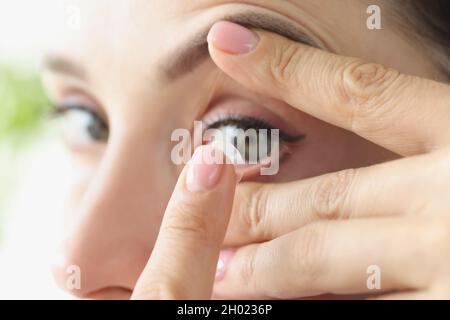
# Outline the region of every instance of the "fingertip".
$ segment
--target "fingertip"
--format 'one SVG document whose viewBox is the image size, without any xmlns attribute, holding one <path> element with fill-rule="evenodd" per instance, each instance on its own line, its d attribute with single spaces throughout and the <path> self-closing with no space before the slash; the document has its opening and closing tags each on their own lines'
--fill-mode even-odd
<svg viewBox="0 0 450 320">
<path fill-rule="evenodd" d="M 271 75 L 271 70 L 266 70 L 274 63 L 267 63 L 274 54 L 275 48 L 278 44 L 272 40 L 270 32 L 258 30 L 254 31 L 238 24 L 226 21 L 218 21 L 210 29 L 207 37 L 209 54 L 215 65 L 222 71 L 230 77 L 244 86 L 258 92 L 266 94 L 270 96 L 278 97 L 278 93 L 274 92 L 273 79 Z"/>
<path fill-rule="evenodd" d="M 188 163 L 185 175 L 185 183 L 188 190 L 192 192 L 196 192 L 211 191 L 222 184 L 229 185 L 234 185 L 238 183 L 242 177 L 235 165 L 241 164 L 242 158 L 238 150 L 228 142 L 220 140 L 216 140 L 206 145 L 202 145 L 195 149 L 194 153 L 191 159 Z"/>
<path fill-rule="evenodd" d="M 192 158 L 189 162 L 185 179 L 187 188 L 189 191 L 194 193 L 207 191 L 215 188 L 222 178 L 224 168 L 223 168 L 222 164 L 215 161 L 209 161 L 208 157 L 212 155 L 213 149 L 207 145 L 198 147 L 195 151 Z"/>
<path fill-rule="evenodd" d="M 227 21 L 219 21 L 212 26 L 208 34 L 207 39 L 209 45 L 223 52 L 234 55 L 241 55 L 250 52 L 255 49 L 255 48 L 259 42 L 259 36 L 251 30 L 241 25 Z"/>
</svg>

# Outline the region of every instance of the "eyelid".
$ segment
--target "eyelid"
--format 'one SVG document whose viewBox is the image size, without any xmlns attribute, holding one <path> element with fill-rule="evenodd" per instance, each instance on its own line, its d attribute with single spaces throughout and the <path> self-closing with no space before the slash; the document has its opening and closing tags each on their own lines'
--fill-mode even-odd
<svg viewBox="0 0 450 320">
<path fill-rule="evenodd" d="M 84 93 L 77 90 L 72 90 L 65 92 L 58 102 L 53 102 L 52 115 L 56 116 L 61 115 L 66 112 L 75 109 L 85 111 L 96 117 L 105 127 L 109 127 L 109 122 L 105 112 L 103 112 L 103 108 L 99 105 L 95 99 L 88 95 Z"/>
<path fill-rule="evenodd" d="M 92 112 L 100 118 L 105 124 L 109 124 L 108 117 L 104 107 L 102 105 L 95 97 L 84 89 L 77 87 L 69 87 L 67 88 L 62 88 L 57 96 L 53 98 L 53 105 L 57 107 L 76 106 L 85 107 L 84 109 Z"/>
<path fill-rule="evenodd" d="M 84 111 L 97 116 L 95 112 L 91 109 L 87 107 L 80 105 L 73 105 L 57 104 L 53 104 L 53 108 L 52 112 L 56 115 L 63 114 L 67 112 L 67 111 L 76 110 Z"/>
<path fill-rule="evenodd" d="M 203 115 L 202 120 L 206 125 L 210 125 L 217 121 L 232 118 L 238 119 L 249 118 L 260 120 L 293 136 L 301 134 L 297 126 L 290 124 L 284 117 L 288 115 L 287 108 L 293 108 L 281 104 L 277 101 L 272 99 L 265 99 L 250 97 L 245 97 L 233 95 L 228 95 L 215 98 L 210 104 L 205 114 Z"/>
</svg>

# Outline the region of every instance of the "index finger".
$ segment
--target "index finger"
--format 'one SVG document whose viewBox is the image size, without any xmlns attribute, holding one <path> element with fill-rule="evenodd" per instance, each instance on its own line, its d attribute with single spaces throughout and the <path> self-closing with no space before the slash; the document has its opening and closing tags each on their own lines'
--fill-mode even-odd
<svg viewBox="0 0 450 320">
<path fill-rule="evenodd" d="M 221 163 L 210 163 L 203 161 L 212 153 L 217 151 L 210 145 L 198 147 L 193 157 L 182 172 L 165 212 L 158 237 L 151 256 L 136 285 L 132 298 L 137 299 L 209 299 L 213 286 L 219 254 L 232 207 L 236 180 L 236 176 L 233 165 Z"/>
<path fill-rule="evenodd" d="M 448 120 L 450 116 L 450 86 L 437 82 L 403 74 L 395 70 L 379 64 L 365 62 L 360 59 L 340 56 L 307 46 L 268 32 L 252 31 L 234 23 L 222 21 L 217 23 L 211 28 L 208 37 L 210 55 L 217 66 L 234 79 L 253 90 L 283 100 L 294 107 L 325 121 L 351 131 L 373 142 L 399 154 L 406 155 L 418 154 L 450 144 L 450 133 L 448 129 Z"/>
</svg>

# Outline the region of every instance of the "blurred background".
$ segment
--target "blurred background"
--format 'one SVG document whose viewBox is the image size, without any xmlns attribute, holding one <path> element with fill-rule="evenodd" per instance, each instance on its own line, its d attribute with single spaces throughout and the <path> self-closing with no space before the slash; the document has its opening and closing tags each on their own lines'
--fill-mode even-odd
<svg viewBox="0 0 450 320">
<path fill-rule="evenodd" d="M 25 298 L 68 298 L 68 296 L 58 289 L 52 280 L 49 266 L 55 258 L 54 238 L 60 236 L 60 213 L 64 195 L 62 186 L 65 182 L 67 166 L 58 138 L 58 128 L 49 115 L 50 105 L 42 89 L 39 77 L 39 63 L 55 29 L 63 30 L 65 16 L 68 3 L 56 0 L 0 0 L 0 299 Z"/>
</svg>

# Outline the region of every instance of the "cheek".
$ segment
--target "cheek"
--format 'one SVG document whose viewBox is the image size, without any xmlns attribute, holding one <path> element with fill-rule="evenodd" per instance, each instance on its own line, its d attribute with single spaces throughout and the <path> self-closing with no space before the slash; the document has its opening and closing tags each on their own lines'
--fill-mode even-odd
<svg viewBox="0 0 450 320">
<path fill-rule="evenodd" d="M 68 170 L 65 204 L 63 215 L 67 225 L 71 224 L 75 218 L 76 214 L 86 195 L 92 182 L 94 179 L 99 166 L 99 159 L 101 155 L 97 157 L 81 158 L 77 157 L 72 154 L 70 154 L 69 166 L 70 170 Z"/>
<path fill-rule="evenodd" d="M 166 157 L 148 148 L 131 143 L 137 139 L 127 139 L 127 141 L 116 141 L 112 143 L 107 153 L 86 157 L 72 155 L 72 175 L 65 215 L 66 224 L 63 242 L 63 262 L 57 274 L 64 276 L 65 267 L 78 264 L 83 272 L 83 294 L 107 286 L 115 286 L 132 288 L 147 261 L 158 233 L 165 206 L 169 198 L 176 179 L 169 174 L 171 166 L 170 162 L 160 160 Z M 159 163 L 160 166 L 152 169 L 149 163 Z"/>
</svg>

